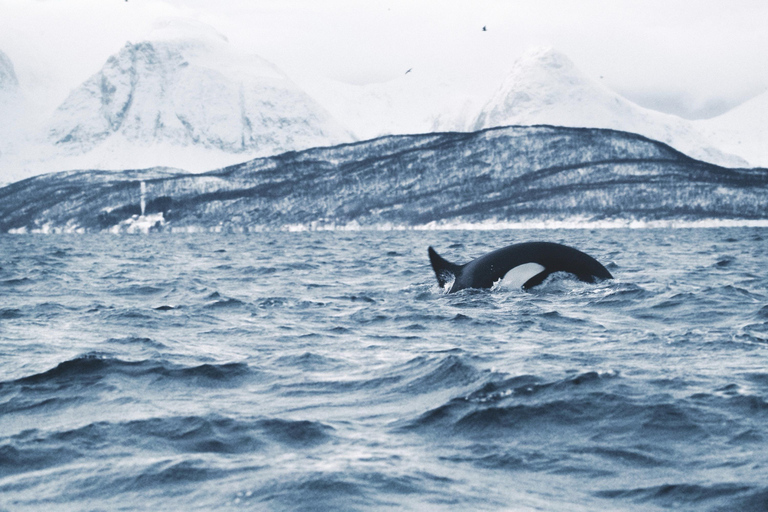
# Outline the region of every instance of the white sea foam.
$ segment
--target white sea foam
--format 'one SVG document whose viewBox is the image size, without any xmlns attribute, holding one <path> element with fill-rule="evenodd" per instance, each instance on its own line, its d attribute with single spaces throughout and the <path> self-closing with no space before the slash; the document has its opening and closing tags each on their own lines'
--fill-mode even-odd
<svg viewBox="0 0 768 512">
<path fill-rule="evenodd" d="M 354 221 L 348 224 L 324 223 L 293 224 L 277 228 L 256 226 L 242 229 L 247 232 L 266 231 L 410 231 L 475 230 L 479 231 L 537 229 L 547 230 L 568 229 L 679 229 L 702 228 L 759 227 L 768 227 L 768 219 L 726 219 L 708 218 L 691 220 L 677 219 L 648 220 L 644 219 L 610 219 L 592 220 L 585 218 L 573 217 L 561 219 L 535 219 L 515 221 L 490 220 L 478 222 L 466 221 L 440 221 L 417 225 L 407 225 L 387 223 L 382 224 L 362 225 Z"/>
<path fill-rule="evenodd" d="M 216 226 L 185 225 L 180 226 L 167 222 L 161 213 L 144 216 L 134 216 L 104 231 L 112 233 L 148 233 L 152 231 L 193 234 L 198 233 L 233 233 L 338 231 L 342 232 L 367 231 L 487 231 L 520 230 L 645 229 L 700 229 L 750 227 L 761 228 L 768 227 L 768 219 L 726 219 L 708 218 L 692 220 L 678 219 L 651 220 L 639 219 L 613 219 L 591 220 L 577 217 L 561 219 L 535 219 L 515 221 L 488 220 L 479 222 L 463 221 L 442 221 L 416 225 L 394 224 L 390 223 L 362 225 L 355 221 L 345 224 L 316 222 L 288 224 L 279 226 L 257 225 L 246 226 L 221 224 Z M 29 230 L 25 227 L 8 230 L 9 234 L 21 235 L 26 234 L 42 234 L 85 233 L 86 229 L 74 224 L 69 224 L 63 227 L 55 227 L 48 223 L 38 228 Z"/>
</svg>

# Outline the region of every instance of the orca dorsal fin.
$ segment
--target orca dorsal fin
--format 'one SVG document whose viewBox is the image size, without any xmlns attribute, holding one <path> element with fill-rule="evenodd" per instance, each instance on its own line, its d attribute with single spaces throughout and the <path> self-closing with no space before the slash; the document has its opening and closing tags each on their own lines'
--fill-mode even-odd
<svg viewBox="0 0 768 512">
<path fill-rule="evenodd" d="M 451 277 L 457 279 L 461 272 L 463 266 L 452 263 L 443 258 L 430 246 L 428 249 L 429 258 L 433 269 L 436 275 L 440 287 L 444 288 L 446 284 Z"/>
</svg>

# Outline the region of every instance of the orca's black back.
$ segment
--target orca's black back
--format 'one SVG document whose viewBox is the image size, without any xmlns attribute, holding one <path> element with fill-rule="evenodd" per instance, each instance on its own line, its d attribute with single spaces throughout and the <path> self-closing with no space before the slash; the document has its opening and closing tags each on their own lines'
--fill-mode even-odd
<svg viewBox="0 0 768 512">
<path fill-rule="evenodd" d="M 574 248 L 560 244 L 548 242 L 527 242 L 512 245 L 493 251 L 464 265 L 451 290 L 456 291 L 465 288 L 489 288 L 497 281 L 503 278 L 507 272 L 516 267 L 528 263 L 536 263 L 544 267 L 543 271 L 525 283 L 523 287 L 527 289 L 540 283 L 553 272 L 569 272 L 582 281 L 593 283 L 598 279 L 612 279 L 613 277 L 605 267 L 592 257 Z"/>
<path fill-rule="evenodd" d="M 602 264 L 592 257 L 574 248 L 560 244 L 548 242 L 530 242 L 513 245 L 509 247 L 516 247 L 518 251 L 530 254 L 531 261 L 538 263 L 546 267 L 549 273 L 561 271 L 573 274 L 583 281 L 594 282 L 596 278 L 603 279 L 612 279 L 613 277 L 610 273 Z"/>
</svg>

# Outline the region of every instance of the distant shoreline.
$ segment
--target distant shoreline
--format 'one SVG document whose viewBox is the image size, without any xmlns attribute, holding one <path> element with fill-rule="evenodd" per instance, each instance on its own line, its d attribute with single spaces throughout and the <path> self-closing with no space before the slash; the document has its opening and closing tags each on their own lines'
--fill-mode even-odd
<svg viewBox="0 0 768 512">
<path fill-rule="evenodd" d="M 534 219 L 523 221 L 504 221 L 492 220 L 481 222 L 472 222 L 442 221 L 416 225 L 402 225 L 386 224 L 364 225 L 354 222 L 339 224 L 312 223 L 306 224 L 289 224 L 281 226 L 176 226 L 164 225 L 158 228 L 156 223 L 146 222 L 141 219 L 136 219 L 136 223 L 99 231 L 86 230 L 78 227 L 74 228 L 47 227 L 31 230 L 24 228 L 8 230 L 8 235 L 60 234 L 137 234 L 160 233 L 180 234 L 225 233 L 237 234 L 254 233 L 304 232 L 337 231 L 341 232 L 372 231 L 491 231 L 514 230 L 576 230 L 587 229 L 591 230 L 638 229 L 708 229 L 731 228 L 768 228 L 768 219 L 723 219 L 711 218 L 696 220 L 672 219 L 618 219 L 588 220 L 580 218 L 568 218 L 566 219 Z"/>
</svg>

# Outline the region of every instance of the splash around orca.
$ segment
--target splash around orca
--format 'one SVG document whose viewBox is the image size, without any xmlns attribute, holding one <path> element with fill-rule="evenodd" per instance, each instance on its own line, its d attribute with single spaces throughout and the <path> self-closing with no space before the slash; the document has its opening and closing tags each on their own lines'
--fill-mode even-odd
<svg viewBox="0 0 768 512">
<path fill-rule="evenodd" d="M 528 242 L 515 244 L 493 251 L 463 265 L 459 265 L 449 262 L 443 258 L 430 246 L 428 252 L 431 264 L 441 289 L 454 277 L 454 282 L 448 293 L 453 293 L 466 288 L 490 288 L 509 273 L 515 273 L 524 280 L 522 288 L 527 290 L 542 283 L 551 274 L 557 272 L 568 272 L 584 282 L 593 283 L 600 279 L 613 279 L 611 273 L 600 263 L 590 256 L 572 247 L 550 242 Z"/>
</svg>

